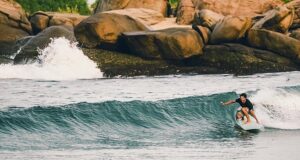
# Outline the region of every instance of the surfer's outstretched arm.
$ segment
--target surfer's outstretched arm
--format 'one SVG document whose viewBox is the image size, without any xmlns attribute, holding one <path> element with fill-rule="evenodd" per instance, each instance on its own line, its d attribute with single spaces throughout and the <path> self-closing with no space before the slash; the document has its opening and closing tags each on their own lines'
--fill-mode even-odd
<svg viewBox="0 0 300 160">
<path fill-rule="evenodd" d="M 226 102 L 225 103 L 223 102 L 220 103 L 225 106 L 228 105 L 232 104 L 236 102 L 235 100 L 230 100 Z"/>
</svg>

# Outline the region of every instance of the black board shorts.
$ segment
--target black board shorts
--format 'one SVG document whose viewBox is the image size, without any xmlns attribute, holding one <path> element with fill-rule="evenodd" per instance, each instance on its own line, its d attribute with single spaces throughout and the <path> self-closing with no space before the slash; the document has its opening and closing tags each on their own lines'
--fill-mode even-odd
<svg viewBox="0 0 300 160">
<path fill-rule="evenodd" d="M 249 111 L 252 111 L 250 110 L 254 111 L 253 105 L 252 107 L 244 106 L 242 106 L 242 108 L 248 108 Z"/>
</svg>

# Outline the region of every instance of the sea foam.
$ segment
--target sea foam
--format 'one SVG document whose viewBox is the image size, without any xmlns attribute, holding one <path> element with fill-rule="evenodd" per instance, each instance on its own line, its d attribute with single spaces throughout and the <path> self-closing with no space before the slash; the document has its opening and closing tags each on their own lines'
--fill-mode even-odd
<svg viewBox="0 0 300 160">
<path fill-rule="evenodd" d="M 84 79 L 88 79 L 101 78 L 103 74 L 94 62 L 84 55 L 81 49 L 76 46 L 77 44 L 71 42 L 62 36 L 61 38 L 52 39 L 51 43 L 45 49 L 41 50 L 37 49 L 40 55 L 38 56 L 39 61 L 31 64 L 15 65 L 10 64 L 4 65 L 0 65 L 0 79 L 14 79 L 12 78 L 21 79 L 26 79 L 49 80 L 67 80 Z"/>
</svg>

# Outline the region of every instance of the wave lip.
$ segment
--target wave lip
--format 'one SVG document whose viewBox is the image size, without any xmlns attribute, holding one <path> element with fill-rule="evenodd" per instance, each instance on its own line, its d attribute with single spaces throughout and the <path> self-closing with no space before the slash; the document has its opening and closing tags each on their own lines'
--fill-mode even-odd
<svg viewBox="0 0 300 160">
<path fill-rule="evenodd" d="M 81 49 L 78 48 L 76 43 L 72 43 L 64 37 L 52 39 L 51 43 L 45 49 L 41 50 L 37 49 L 40 55 L 39 57 L 39 61 L 32 64 L 16 65 L 9 64 L 5 65 L 0 65 L 0 79 L 27 79 L 50 80 L 64 80 L 87 79 L 102 78 L 103 76 L 100 70 L 95 63 L 86 56 L 84 54 Z"/>
</svg>

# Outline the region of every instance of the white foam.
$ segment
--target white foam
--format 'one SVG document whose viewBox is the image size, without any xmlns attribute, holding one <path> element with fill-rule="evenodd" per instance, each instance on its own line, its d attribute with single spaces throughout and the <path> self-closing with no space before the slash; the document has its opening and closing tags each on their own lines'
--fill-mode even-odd
<svg viewBox="0 0 300 160">
<path fill-rule="evenodd" d="M 300 92 L 295 90 L 278 88 L 274 89 L 270 89 L 264 88 L 266 89 L 262 89 L 252 96 L 251 99 L 256 103 L 257 109 L 256 107 L 257 114 L 259 118 L 265 126 L 270 128 L 287 129 L 300 129 Z"/>
<path fill-rule="evenodd" d="M 0 65 L 0 79 L 10 79 L 14 78 L 23 79 L 30 79 L 53 80 L 63 80 L 86 79 L 101 78 L 103 74 L 101 72 L 97 67 L 97 65 L 86 56 L 83 53 L 76 45 L 76 43 L 72 43 L 68 40 L 62 37 L 52 40 L 48 47 L 44 49 L 39 51 L 40 56 L 39 57 L 40 61 L 32 64 L 16 65 L 9 64 L 7 65 Z"/>
</svg>

